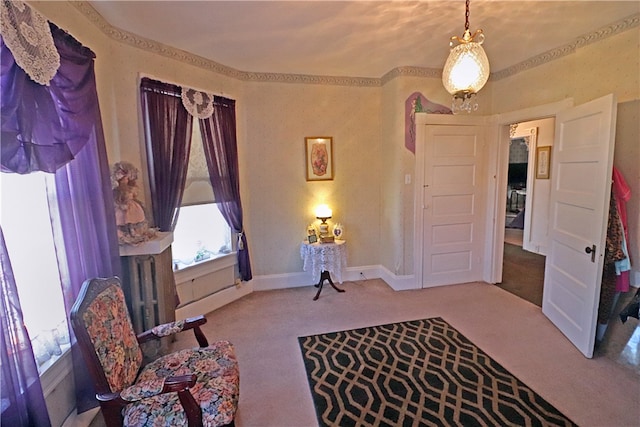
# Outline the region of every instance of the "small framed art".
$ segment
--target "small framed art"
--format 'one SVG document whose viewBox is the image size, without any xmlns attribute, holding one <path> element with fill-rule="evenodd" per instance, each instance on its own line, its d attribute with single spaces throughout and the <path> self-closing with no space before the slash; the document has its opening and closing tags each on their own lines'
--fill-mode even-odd
<svg viewBox="0 0 640 427">
<path fill-rule="evenodd" d="M 311 181 L 332 180 L 334 175 L 333 148 L 332 137 L 305 137 L 306 178 L 307 181 Z"/>
<path fill-rule="evenodd" d="M 536 179 L 549 179 L 550 173 L 550 162 L 551 146 L 542 146 L 536 148 Z"/>
</svg>

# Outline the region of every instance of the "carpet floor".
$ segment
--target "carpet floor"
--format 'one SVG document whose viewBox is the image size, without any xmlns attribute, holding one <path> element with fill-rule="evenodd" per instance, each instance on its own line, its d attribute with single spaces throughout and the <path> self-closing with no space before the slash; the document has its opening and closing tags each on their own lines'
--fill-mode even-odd
<svg viewBox="0 0 640 427">
<path fill-rule="evenodd" d="M 607 357 L 587 359 L 558 331 L 536 306 L 492 285 L 484 283 L 474 283 L 417 290 L 395 291 L 380 279 L 341 283 L 345 293 L 338 293 L 328 286 L 317 301 L 311 300 L 317 291 L 311 279 L 307 287 L 255 292 L 207 314 L 208 323 L 202 327 L 210 342 L 224 338 L 234 344 L 240 367 L 240 399 L 236 421 L 236 427 L 311 427 L 319 425 L 301 352 L 298 337 L 427 318 L 441 317 L 510 372 L 581 427 L 606 427 L 637 426 L 640 415 L 637 392 L 640 388 L 640 378 Z M 179 334 L 173 348 L 190 348 L 196 345 L 192 332 Z M 637 319 L 630 319 L 627 324 L 637 323 Z"/>
<path fill-rule="evenodd" d="M 458 425 L 469 426 L 524 425 L 571 426 L 575 424 L 441 318 L 430 318 L 309 336 L 299 338 L 309 382 L 320 426 L 440 426 Z"/>
</svg>

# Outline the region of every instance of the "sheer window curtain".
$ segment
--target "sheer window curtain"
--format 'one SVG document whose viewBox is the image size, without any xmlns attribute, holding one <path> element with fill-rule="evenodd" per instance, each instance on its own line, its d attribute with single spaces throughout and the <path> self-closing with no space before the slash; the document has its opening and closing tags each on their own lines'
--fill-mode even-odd
<svg viewBox="0 0 640 427">
<path fill-rule="evenodd" d="M 235 101 L 215 95 L 213 106 L 214 110 L 211 117 L 199 120 L 210 179 L 216 200 L 223 216 L 234 232 L 238 233 L 238 243 L 237 248 L 239 272 L 242 280 L 247 281 L 252 280 L 252 275 L 246 234 L 243 227 L 243 214 L 239 188 L 239 174 L 236 129 Z"/>
<path fill-rule="evenodd" d="M 48 86 L 38 84 L 31 80 L 15 62 L 12 54 L 3 41 L 0 45 L 2 97 L 2 150 L 0 159 L 3 172 L 27 173 L 39 170 L 54 173 L 50 179 L 50 212 L 65 304 L 65 308 L 68 313 L 84 280 L 94 277 L 120 275 L 120 266 L 113 203 L 105 145 L 96 88 L 94 69 L 94 53 L 55 25 L 49 24 L 55 45 L 60 57 L 60 67 Z M 86 367 L 75 344 L 75 338 L 70 330 L 78 408 L 79 412 L 95 407 L 97 403 Z M 31 346 L 27 340 L 9 344 L 14 348 L 2 348 L 3 353 Z"/>
<path fill-rule="evenodd" d="M 181 88 L 176 85 L 165 83 L 147 78 L 142 78 L 140 87 L 142 108 L 146 122 L 144 125 L 147 144 L 147 155 L 153 214 L 155 225 L 162 231 L 173 231 L 177 222 L 179 211 L 186 182 L 191 140 L 191 135 L 193 119 L 181 103 Z"/>
<path fill-rule="evenodd" d="M 39 375 L 28 333 L 24 327 L 23 317 L 12 268 L 6 248 L 3 233 L 0 227 L 0 323 L 0 364 L 1 402 L 0 406 L 1 416 L 1 424 L 9 426 L 51 426 L 40 382 Z"/>
</svg>

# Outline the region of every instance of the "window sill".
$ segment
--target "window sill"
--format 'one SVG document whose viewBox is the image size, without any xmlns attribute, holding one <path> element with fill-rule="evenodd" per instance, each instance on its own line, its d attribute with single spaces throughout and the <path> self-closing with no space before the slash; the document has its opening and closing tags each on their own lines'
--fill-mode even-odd
<svg viewBox="0 0 640 427">
<path fill-rule="evenodd" d="M 72 359 L 69 345 L 65 345 L 60 356 L 52 357 L 50 360 L 39 366 L 40 380 L 45 398 L 51 394 L 62 380 L 65 377 L 72 373 Z"/>
<path fill-rule="evenodd" d="M 211 273 L 233 266 L 237 264 L 237 259 L 236 252 L 229 252 L 231 253 L 215 255 L 210 258 L 190 265 L 173 272 L 176 284 L 187 282 Z"/>
<path fill-rule="evenodd" d="M 52 355 L 51 358 L 40 365 L 38 365 L 38 369 L 39 375 L 41 379 L 46 376 L 51 375 L 46 373 L 50 371 L 55 372 L 55 369 L 51 369 L 58 364 L 58 362 L 69 357 L 65 355 L 70 352 L 70 344 L 60 344 L 61 354 L 59 355 Z"/>
</svg>

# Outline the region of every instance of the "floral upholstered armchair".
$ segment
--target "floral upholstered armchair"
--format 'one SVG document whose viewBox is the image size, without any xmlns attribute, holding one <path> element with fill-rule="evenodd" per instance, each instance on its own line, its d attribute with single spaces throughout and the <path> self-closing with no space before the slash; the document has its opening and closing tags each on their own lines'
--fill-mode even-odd
<svg viewBox="0 0 640 427">
<path fill-rule="evenodd" d="M 233 347 L 228 341 L 218 341 L 210 346 L 200 328 L 207 320 L 202 316 L 158 326 L 139 335 L 134 332 L 119 279 L 115 277 L 91 279 L 85 282 L 70 314 L 73 329 L 90 372 L 107 426 L 137 426 L 152 425 L 175 426 L 216 426 L 233 425 L 239 394 L 239 370 Z M 144 366 L 140 344 L 148 340 L 170 335 L 192 328 L 199 345 L 199 348 L 180 350 L 162 357 Z"/>
</svg>

